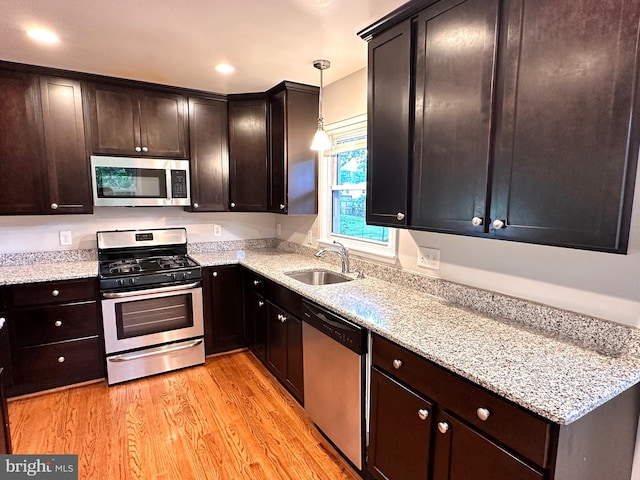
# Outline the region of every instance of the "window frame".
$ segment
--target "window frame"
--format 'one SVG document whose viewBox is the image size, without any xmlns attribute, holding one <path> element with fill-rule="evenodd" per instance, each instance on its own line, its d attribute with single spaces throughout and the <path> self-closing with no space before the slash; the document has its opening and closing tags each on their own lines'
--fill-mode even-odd
<svg viewBox="0 0 640 480">
<path fill-rule="evenodd" d="M 319 154 L 319 213 L 320 235 L 318 242 L 319 246 L 331 245 L 334 240 L 344 244 L 358 256 L 369 258 L 387 263 L 396 263 L 397 258 L 397 229 L 388 226 L 389 241 L 385 244 L 377 241 L 360 239 L 353 237 L 332 233 L 333 199 L 333 191 L 346 189 L 345 187 L 337 184 L 336 177 L 337 171 L 336 164 L 338 151 L 333 146 L 335 138 L 347 138 L 351 136 L 364 134 L 366 139 L 367 131 L 367 115 L 363 114 L 326 125 L 325 129 L 332 143 L 332 149 Z M 366 140 L 361 147 L 366 148 Z"/>
</svg>

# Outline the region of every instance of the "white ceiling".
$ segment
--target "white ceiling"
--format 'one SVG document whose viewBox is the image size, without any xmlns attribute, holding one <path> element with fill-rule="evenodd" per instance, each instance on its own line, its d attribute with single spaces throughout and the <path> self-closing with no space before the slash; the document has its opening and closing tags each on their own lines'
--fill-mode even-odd
<svg viewBox="0 0 640 480">
<path fill-rule="evenodd" d="M 283 80 L 319 85 L 319 72 L 312 65 L 313 60 L 323 57 L 331 61 L 331 68 L 324 73 L 325 85 L 348 75 L 366 66 L 366 43 L 355 34 L 407 1 L 405 0 L 49 0 L 0 0 L 0 59 L 223 93 L 263 92 Z M 25 34 L 25 29 L 35 26 L 51 29 L 59 35 L 60 41 L 54 45 L 37 44 Z M 212 68 L 222 61 L 236 66 L 236 72 L 225 77 Z"/>
</svg>

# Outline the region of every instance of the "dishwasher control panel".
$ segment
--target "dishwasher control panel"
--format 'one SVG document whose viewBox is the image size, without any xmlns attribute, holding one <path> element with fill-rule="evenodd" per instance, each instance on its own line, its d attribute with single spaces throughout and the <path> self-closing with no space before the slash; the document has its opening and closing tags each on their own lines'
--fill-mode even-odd
<svg viewBox="0 0 640 480">
<path fill-rule="evenodd" d="M 329 337 L 340 343 L 356 353 L 363 354 L 367 352 L 366 329 L 363 328 L 317 305 L 303 301 L 304 313 L 304 321 Z"/>
</svg>

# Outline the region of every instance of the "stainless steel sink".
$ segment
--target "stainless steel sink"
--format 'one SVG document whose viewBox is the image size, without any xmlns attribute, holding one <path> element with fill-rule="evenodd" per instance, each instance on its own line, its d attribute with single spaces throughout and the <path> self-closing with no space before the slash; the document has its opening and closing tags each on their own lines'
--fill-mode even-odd
<svg viewBox="0 0 640 480">
<path fill-rule="evenodd" d="M 315 286 L 347 282 L 354 279 L 345 275 L 328 270 L 322 269 L 314 269 L 311 270 L 288 272 L 284 274 L 300 282 Z"/>
</svg>

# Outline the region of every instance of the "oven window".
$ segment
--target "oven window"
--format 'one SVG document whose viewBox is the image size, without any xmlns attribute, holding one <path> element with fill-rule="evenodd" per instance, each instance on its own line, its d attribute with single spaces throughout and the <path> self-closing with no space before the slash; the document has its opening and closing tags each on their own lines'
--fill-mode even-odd
<svg viewBox="0 0 640 480">
<path fill-rule="evenodd" d="M 118 339 L 122 339 L 175 330 L 193 326 L 192 301 L 192 294 L 183 294 L 143 300 L 121 302 L 116 304 L 116 323 Z"/>
<path fill-rule="evenodd" d="M 138 168 L 128 168 L 95 166 L 97 190 L 97 196 L 100 198 L 167 198 L 166 177 L 166 170 L 162 169 Z"/>
</svg>

